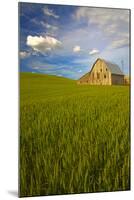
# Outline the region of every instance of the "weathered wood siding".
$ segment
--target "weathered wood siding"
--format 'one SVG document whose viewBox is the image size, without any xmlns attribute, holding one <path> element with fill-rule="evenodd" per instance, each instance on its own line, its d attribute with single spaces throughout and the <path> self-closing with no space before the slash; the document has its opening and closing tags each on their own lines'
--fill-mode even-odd
<svg viewBox="0 0 134 200">
<path fill-rule="evenodd" d="M 77 83 L 79 84 L 83 84 L 98 85 L 123 85 L 124 83 L 124 75 L 118 74 L 120 70 L 117 70 L 118 73 L 113 73 L 110 68 L 111 67 L 107 66 L 107 62 L 105 62 L 105 61 L 101 59 L 97 59 L 97 60 L 94 64 L 91 70 L 86 74 L 79 79 Z M 112 68 L 114 66 L 113 64 Z M 115 68 L 113 71 L 115 70 L 116 72 Z"/>
<path fill-rule="evenodd" d="M 82 78 L 81 76 L 81 79 L 78 80 L 77 83 L 80 84 L 89 84 L 89 81 L 90 73 L 85 74 Z"/>
<path fill-rule="evenodd" d="M 104 62 L 102 60 L 98 60 L 94 65 L 89 74 L 87 74 L 81 78 L 78 82 L 79 84 L 83 84 L 98 85 L 111 85 L 111 73 Z"/>
<path fill-rule="evenodd" d="M 112 74 L 112 85 L 123 85 L 124 83 L 124 75 L 122 75 Z"/>
<path fill-rule="evenodd" d="M 124 84 L 126 85 L 130 85 L 130 77 L 127 75 L 125 75 L 124 78 Z"/>
<path fill-rule="evenodd" d="M 91 83 L 89 84 L 102 85 L 111 85 L 111 73 L 104 62 L 102 60 L 98 60 L 95 64 L 92 70 L 91 70 L 89 82 Z"/>
</svg>

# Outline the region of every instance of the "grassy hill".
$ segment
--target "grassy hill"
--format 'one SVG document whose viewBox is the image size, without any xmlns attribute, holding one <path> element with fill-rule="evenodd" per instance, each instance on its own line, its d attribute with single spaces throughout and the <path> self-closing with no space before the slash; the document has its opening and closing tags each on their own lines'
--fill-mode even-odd
<svg viewBox="0 0 134 200">
<path fill-rule="evenodd" d="M 105 94 L 107 99 L 108 95 L 113 95 L 118 93 L 119 94 L 123 92 L 127 93 L 129 92 L 129 88 L 128 87 L 120 86 L 99 86 L 81 85 L 77 85 L 77 81 L 73 80 L 67 78 L 50 75 L 40 74 L 24 73 L 20 73 L 20 91 L 21 103 L 26 103 L 27 100 L 29 103 L 37 101 L 42 102 L 47 100 L 54 99 L 61 97 L 67 97 L 74 96 L 78 97 L 82 95 L 87 95 L 91 97 L 97 97 L 105 96 Z"/>
<path fill-rule="evenodd" d="M 20 73 L 20 184 L 20 196 L 27 196 L 70 193 L 95 192 L 104 191 L 127 190 L 130 188 L 129 159 L 130 147 L 129 122 L 129 87 L 125 86 L 101 86 L 77 85 L 76 81 L 60 77 L 46 75 L 25 73 Z"/>
<path fill-rule="evenodd" d="M 20 96 L 21 94 L 21 100 L 24 101 L 28 100 L 29 101 L 29 99 L 33 101 L 43 101 L 49 98 L 56 98 L 56 97 L 72 93 L 75 89 L 76 82 L 73 80 L 61 77 L 54 76 L 50 75 L 37 74 L 25 73 L 20 73 L 20 87 L 21 91 Z M 28 99 L 27 98 L 28 96 Z"/>
</svg>

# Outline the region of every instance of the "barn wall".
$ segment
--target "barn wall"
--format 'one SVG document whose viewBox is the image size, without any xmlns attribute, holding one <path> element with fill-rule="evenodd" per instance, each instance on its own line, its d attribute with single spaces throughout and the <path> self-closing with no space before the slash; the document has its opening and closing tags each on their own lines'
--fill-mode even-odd
<svg viewBox="0 0 134 200">
<path fill-rule="evenodd" d="M 125 75 L 124 78 L 124 84 L 126 85 L 130 85 L 130 77 L 127 75 Z"/>
<path fill-rule="evenodd" d="M 125 76 L 121 75 L 112 74 L 112 84 L 115 85 L 123 85 L 124 83 L 124 77 Z"/>
<path fill-rule="evenodd" d="M 90 73 L 85 74 L 81 79 L 79 79 L 77 83 L 79 84 L 83 84 L 98 85 L 110 85 L 114 84 L 114 85 L 118 84 L 119 85 L 123 85 L 124 83 L 124 75 L 111 74 L 111 72 L 108 68 L 106 64 L 103 60 L 99 59 L 98 59 L 96 63 L 94 65 L 90 72 Z"/>
<path fill-rule="evenodd" d="M 108 69 L 106 65 L 102 60 L 98 60 L 95 64 L 90 74 L 89 81 L 90 84 L 97 85 L 111 85 L 111 73 Z"/>
<path fill-rule="evenodd" d="M 89 76 L 89 75 L 85 77 L 83 77 L 79 80 L 76 82 L 79 84 L 88 84 Z"/>
<path fill-rule="evenodd" d="M 98 60 L 93 67 L 93 68 L 89 74 L 81 78 L 78 82 L 78 84 L 83 84 L 98 85 L 111 85 L 111 73 L 107 67 L 104 61 L 100 60 Z"/>
</svg>

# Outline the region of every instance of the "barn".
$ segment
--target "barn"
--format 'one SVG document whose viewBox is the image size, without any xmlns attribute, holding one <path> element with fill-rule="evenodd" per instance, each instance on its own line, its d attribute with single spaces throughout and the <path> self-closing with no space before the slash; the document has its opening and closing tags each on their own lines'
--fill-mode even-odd
<svg viewBox="0 0 134 200">
<path fill-rule="evenodd" d="M 103 59 L 98 58 L 93 65 L 90 71 L 81 77 L 77 82 L 78 84 L 82 84 L 99 85 L 123 85 L 124 83 L 124 75 L 120 69 L 118 65 L 114 64 Z"/>
<path fill-rule="evenodd" d="M 130 77 L 127 75 L 125 75 L 124 78 L 124 84 L 126 85 L 130 85 Z"/>
</svg>

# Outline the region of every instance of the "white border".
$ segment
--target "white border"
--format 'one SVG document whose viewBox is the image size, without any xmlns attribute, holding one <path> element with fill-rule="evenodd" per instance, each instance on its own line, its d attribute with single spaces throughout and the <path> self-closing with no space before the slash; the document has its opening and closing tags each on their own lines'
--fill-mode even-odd
<svg viewBox="0 0 134 200">
<path fill-rule="evenodd" d="M 0 12 L 0 40 L 0 57 L 1 55 L 0 64 L 0 200 L 8 200 L 17 199 L 16 195 L 18 183 L 18 119 L 18 58 L 17 60 L 18 54 L 18 2 L 14 0 L 5 0 L 1 1 Z M 131 132 L 132 133 L 131 138 L 132 145 L 131 146 L 132 152 L 131 156 L 132 164 L 132 170 L 131 176 L 132 180 L 131 191 L 123 192 L 97 193 L 95 193 L 76 195 L 50 196 L 48 197 L 35 197 L 29 199 L 74 199 L 85 199 L 96 200 L 101 199 L 105 200 L 110 199 L 132 199 L 132 195 L 134 195 L 134 168 L 133 164 L 134 158 L 134 153 L 133 151 L 134 147 L 133 143 L 134 139 L 133 133 L 134 127 L 133 128 L 134 110 L 134 99 L 133 95 L 134 91 L 134 68 L 133 70 L 134 57 L 132 55 L 131 63 L 131 76 L 132 80 L 131 93 Z M 40 0 L 23 0 L 20 2 L 27 2 L 50 3 L 58 4 L 75 5 L 80 5 L 91 6 L 121 8 L 128 8 L 132 9 L 131 14 L 132 25 L 134 24 L 134 8 L 132 0 L 96 0 L 82 0 L 81 2 L 78 0 L 46 0 L 48 1 Z M 134 33 L 134 26 L 132 26 L 132 43 L 131 54 L 134 55 L 134 41 L 133 37 Z"/>
</svg>

